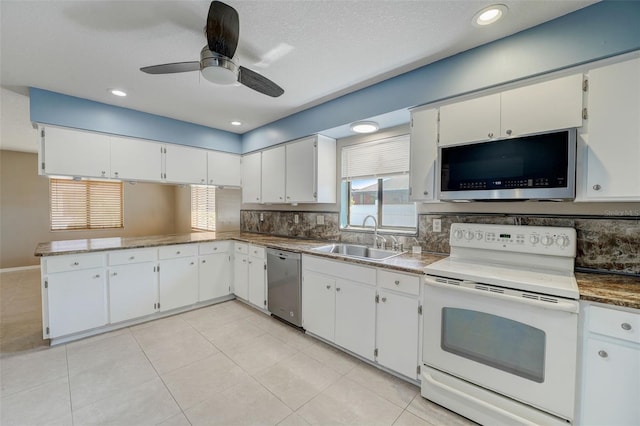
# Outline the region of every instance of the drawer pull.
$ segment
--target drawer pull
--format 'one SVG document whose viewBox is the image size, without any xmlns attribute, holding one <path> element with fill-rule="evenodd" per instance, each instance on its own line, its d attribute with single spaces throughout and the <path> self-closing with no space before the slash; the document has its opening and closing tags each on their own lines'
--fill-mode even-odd
<svg viewBox="0 0 640 426">
<path fill-rule="evenodd" d="M 194 265 L 194 262 L 190 262 L 190 265 Z"/>
<path fill-rule="evenodd" d="M 382 297 L 381 299 L 383 303 L 385 303 L 387 299 L 386 297 Z"/>
<path fill-rule="evenodd" d="M 628 323 L 622 323 L 621 326 L 622 329 L 628 331 L 632 329 L 632 326 Z"/>
<path fill-rule="evenodd" d="M 326 289 L 331 289 L 331 286 L 330 285 L 326 285 Z"/>
<path fill-rule="evenodd" d="M 215 252 L 216 251 L 218 250 L 218 247 L 215 247 L 213 248 Z"/>
<path fill-rule="evenodd" d="M 95 279 L 100 278 L 100 274 L 96 274 L 93 278 L 97 278 Z"/>
<path fill-rule="evenodd" d="M 340 290 L 339 286 L 338 288 L 337 286 L 336 291 L 339 292 Z"/>
<path fill-rule="evenodd" d="M 602 358 L 606 358 L 608 357 L 608 353 L 607 352 L 603 350 L 599 350 L 598 353 L 598 355 Z"/>
<path fill-rule="evenodd" d="M 205 262 L 206 264 L 206 260 L 202 260 L 203 265 Z"/>
<path fill-rule="evenodd" d="M 117 272 L 113 272 L 112 275 L 113 276 L 117 276 L 118 275 Z"/>
<path fill-rule="evenodd" d="M 130 255 L 129 260 L 134 260 L 135 258 L 135 256 L 131 256 Z"/>
<path fill-rule="evenodd" d="M 179 255 L 181 254 L 181 251 L 177 251 L 176 254 Z"/>
<path fill-rule="evenodd" d="M 395 282 L 395 285 L 399 285 L 400 283 L 400 281 L 399 280 L 395 280 L 394 284 Z"/>
<path fill-rule="evenodd" d="M 78 266 L 79 265 L 79 261 L 78 263 L 77 261 L 73 263 L 72 266 Z"/>
</svg>

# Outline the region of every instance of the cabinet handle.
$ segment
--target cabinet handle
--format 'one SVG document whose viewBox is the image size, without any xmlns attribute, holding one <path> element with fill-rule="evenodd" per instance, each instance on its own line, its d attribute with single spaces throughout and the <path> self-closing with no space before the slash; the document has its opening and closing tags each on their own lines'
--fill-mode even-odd
<svg viewBox="0 0 640 426">
<path fill-rule="evenodd" d="M 331 289 L 331 286 L 330 285 L 326 285 L 326 289 Z"/>
<path fill-rule="evenodd" d="M 194 262 L 190 262 L 190 265 L 194 265 Z"/>
<path fill-rule="evenodd" d="M 488 133 L 488 138 L 493 138 L 494 134 L 495 133 L 492 132 Z"/>
<path fill-rule="evenodd" d="M 79 264 L 79 262 L 75 262 L 71 265 L 74 266 L 78 266 Z"/>
<path fill-rule="evenodd" d="M 423 195 L 429 195 L 429 191 L 423 191 Z"/>
<path fill-rule="evenodd" d="M 242 262 L 245 263 L 248 261 L 246 259 L 242 259 Z"/>
<path fill-rule="evenodd" d="M 206 264 L 206 260 L 202 260 L 203 265 L 205 262 Z"/>
<path fill-rule="evenodd" d="M 394 284 L 395 282 L 395 285 L 399 285 L 400 283 L 400 281 L 399 280 L 395 280 Z"/>
<path fill-rule="evenodd" d="M 506 132 L 507 135 L 511 135 L 512 134 L 512 130 L 511 129 L 507 129 Z"/>
<path fill-rule="evenodd" d="M 608 357 L 608 353 L 604 350 L 600 350 L 599 349 L 598 354 L 601 358 L 606 358 Z"/>
<path fill-rule="evenodd" d="M 288 196 L 285 198 L 289 199 L 292 197 Z"/>
<path fill-rule="evenodd" d="M 102 171 L 101 174 L 103 177 L 107 174 L 106 173 L 105 171 Z"/>
<path fill-rule="evenodd" d="M 201 183 L 205 183 L 205 179 L 201 179 Z"/>
<path fill-rule="evenodd" d="M 117 276 L 117 272 L 113 272 L 112 275 L 113 276 Z"/>
<path fill-rule="evenodd" d="M 130 255 L 129 260 L 134 260 L 135 258 L 135 256 L 131 256 Z"/>
<path fill-rule="evenodd" d="M 117 178 L 119 174 L 118 172 L 117 172 L 114 173 Z"/>
<path fill-rule="evenodd" d="M 213 248 L 215 252 L 216 251 L 218 250 L 218 247 L 215 247 Z"/>
<path fill-rule="evenodd" d="M 256 197 L 256 201 L 259 201 L 259 197 Z"/>
<path fill-rule="evenodd" d="M 338 287 L 336 287 L 336 291 L 338 291 L 339 293 L 340 289 L 339 287 Z"/>
<path fill-rule="evenodd" d="M 597 184 L 594 184 L 596 185 L 593 185 L 593 189 L 597 191 L 601 189 L 601 185 Z"/>
<path fill-rule="evenodd" d="M 177 255 L 181 254 L 181 251 L 177 251 L 176 253 Z"/>
<path fill-rule="evenodd" d="M 96 274 L 93 278 L 97 278 L 95 279 L 100 278 L 100 274 Z"/>
<path fill-rule="evenodd" d="M 383 303 L 385 303 L 387 299 L 386 297 L 382 297 L 381 299 Z"/>
<path fill-rule="evenodd" d="M 621 326 L 622 329 L 628 331 L 632 329 L 632 326 L 628 323 L 622 323 Z"/>
</svg>

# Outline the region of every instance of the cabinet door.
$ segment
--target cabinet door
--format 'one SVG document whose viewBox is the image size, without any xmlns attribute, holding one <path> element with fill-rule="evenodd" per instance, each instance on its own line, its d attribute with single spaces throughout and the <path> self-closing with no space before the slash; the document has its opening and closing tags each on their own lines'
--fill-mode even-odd
<svg viewBox="0 0 640 426">
<path fill-rule="evenodd" d="M 378 352 L 377 359 L 378 363 L 408 377 L 415 379 L 417 375 L 419 330 L 418 299 L 415 297 L 405 296 L 381 289 L 379 293 L 379 299 L 377 321 L 377 346 Z"/>
<path fill-rule="evenodd" d="M 285 203 L 285 147 L 281 146 L 276 148 L 266 150 L 262 152 L 262 169 L 261 173 L 262 185 L 262 201 L 266 203 Z"/>
<path fill-rule="evenodd" d="M 158 301 L 158 289 L 156 268 L 154 263 L 150 262 L 116 266 L 110 268 L 109 277 L 109 301 L 110 323 L 114 323 L 151 314 L 156 311 L 156 304 Z"/>
<path fill-rule="evenodd" d="M 125 180 L 162 181 L 162 151 L 164 147 L 162 144 L 129 138 L 119 137 L 111 137 L 111 177 Z"/>
<path fill-rule="evenodd" d="M 410 192 L 411 200 L 416 201 L 429 201 L 434 199 L 436 176 L 436 163 L 438 152 L 437 138 L 438 136 L 438 111 L 435 109 L 428 109 L 412 112 L 411 126 L 410 179 Z"/>
<path fill-rule="evenodd" d="M 315 138 L 306 138 L 306 139 L 286 145 L 286 203 L 301 202 L 316 202 L 317 198 L 317 181 L 316 177 L 318 172 L 317 167 L 317 148 L 315 142 Z"/>
<path fill-rule="evenodd" d="M 207 163 L 208 173 L 207 171 L 208 184 L 222 186 L 232 186 L 236 187 L 240 186 L 241 174 L 241 168 L 240 155 L 216 151 L 207 151 Z"/>
<path fill-rule="evenodd" d="M 85 177 L 95 177 L 106 178 L 110 176 L 110 137 L 102 134 L 50 127 L 46 127 L 42 147 L 45 166 L 44 173 L 50 175 L 61 175 Z"/>
<path fill-rule="evenodd" d="M 260 308 L 266 309 L 266 280 L 265 271 L 266 273 L 265 264 L 266 266 L 265 260 L 252 257 L 249 257 L 248 261 L 249 265 L 248 270 L 248 301 L 254 305 Z"/>
<path fill-rule="evenodd" d="M 629 347 L 588 337 L 584 355 L 584 368 L 582 408 L 582 425 L 640 425 L 640 347 Z"/>
<path fill-rule="evenodd" d="M 375 322 L 376 318 L 375 287 L 344 280 L 337 280 L 336 285 L 335 310 L 335 343 L 369 360 L 374 360 L 375 338 Z"/>
<path fill-rule="evenodd" d="M 582 74 L 569 76 L 506 91 L 501 93 L 501 135 L 505 137 L 523 135 L 582 126 L 582 108 L 583 92 L 582 88 L 583 78 Z"/>
<path fill-rule="evenodd" d="M 500 135 L 500 94 L 494 94 L 465 101 L 443 106 L 440 109 L 440 145 L 443 146 L 466 142 L 470 142 L 481 141 L 499 137 Z"/>
<path fill-rule="evenodd" d="M 248 286 L 249 279 L 248 268 L 248 256 L 246 255 L 236 253 L 234 259 L 234 293 L 236 296 L 245 300 L 248 300 L 249 291 Z"/>
<path fill-rule="evenodd" d="M 197 258 L 193 257 L 184 257 L 180 258 L 162 260 L 160 263 L 159 284 L 160 292 L 160 307 L 161 311 L 165 311 L 185 306 L 196 303 L 198 299 L 198 275 Z"/>
<path fill-rule="evenodd" d="M 309 271 L 303 271 L 302 294 L 302 311 L 303 327 L 308 331 L 331 342 L 335 340 L 335 296 L 336 280 L 332 277 Z"/>
<path fill-rule="evenodd" d="M 165 145 L 165 180 L 168 182 L 188 184 L 206 184 L 207 180 L 207 155 L 205 150 L 170 144 Z"/>
<path fill-rule="evenodd" d="M 201 256 L 199 258 L 199 277 L 198 282 L 199 286 L 198 297 L 198 301 L 204 301 L 229 295 L 231 286 L 231 267 L 228 253 L 218 253 Z"/>
<path fill-rule="evenodd" d="M 261 203 L 261 192 L 262 166 L 261 164 L 262 152 L 256 152 L 242 157 L 242 165 L 241 169 L 242 173 L 242 199 L 243 203 Z"/>
<path fill-rule="evenodd" d="M 107 324 L 106 282 L 104 269 L 88 269 L 77 271 L 51 274 L 47 276 L 48 288 L 49 336 L 53 338 L 87 330 Z"/>
<path fill-rule="evenodd" d="M 586 191 L 584 195 L 587 199 L 612 201 L 640 200 L 640 127 L 640 59 L 635 59 L 589 71 L 589 117 L 586 123 L 588 127 L 586 169 Z"/>
</svg>

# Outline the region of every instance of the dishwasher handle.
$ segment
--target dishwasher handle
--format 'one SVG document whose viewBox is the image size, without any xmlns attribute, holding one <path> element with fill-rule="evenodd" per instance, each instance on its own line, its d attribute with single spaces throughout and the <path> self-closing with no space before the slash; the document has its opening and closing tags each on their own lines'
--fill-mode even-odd
<svg viewBox="0 0 640 426">
<path fill-rule="evenodd" d="M 269 257 L 273 257 L 278 258 L 281 260 L 287 260 L 291 259 L 296 260 L 300 260 L 302 254 L 298 253 L 290 252 L 282 250 L 272 249 L 267 249 L 267 256 Z"/>
</svg>

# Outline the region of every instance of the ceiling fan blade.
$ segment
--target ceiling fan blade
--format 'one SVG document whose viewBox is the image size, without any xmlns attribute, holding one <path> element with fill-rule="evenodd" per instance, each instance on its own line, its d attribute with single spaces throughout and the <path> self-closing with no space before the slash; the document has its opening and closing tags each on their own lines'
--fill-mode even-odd
<svg viewBox="0 0 640 426">
<path fill-rule="evenodd" d="M 239 34 L 239 19 L 237 11 L 232 7 L 220 1 L 212 1 L 208 13 L 206 29 L 207 42 L 210 50 L 231 59 L 234 55 L 237 47 Z"/>
<path fill-rule="evenodd" d="M 191 62 L 184 62 L 164 64 L 151 66 L 140 68 L 140 70 L 146 73 L 151 74 L 165 74 L 186 72 L 193 71 L 200 71 L 200 61 L 193 61 Z"/>
<path fill-rule="evenodd" d="M 238 70 L 238 82 L 256 91 L 272 97 L 278 97 L 284 93 L 284 90 L 279 86 L 270 80 L 263 76 L 247 68 L 240 66 Z"/>
</svg>

